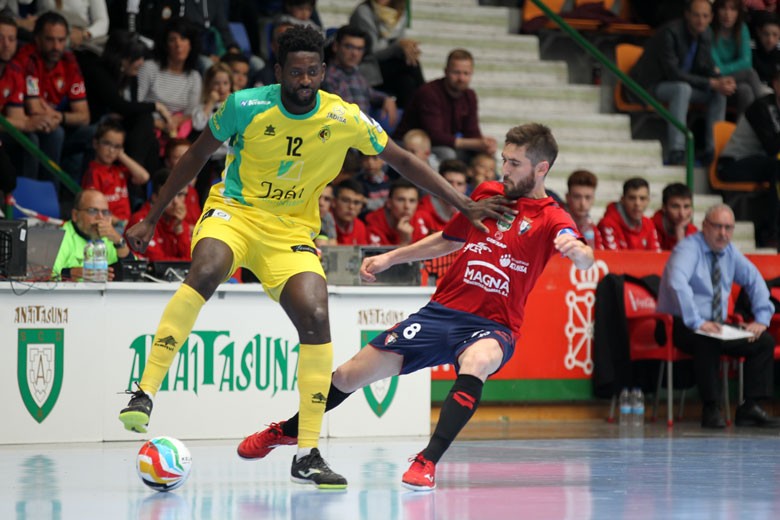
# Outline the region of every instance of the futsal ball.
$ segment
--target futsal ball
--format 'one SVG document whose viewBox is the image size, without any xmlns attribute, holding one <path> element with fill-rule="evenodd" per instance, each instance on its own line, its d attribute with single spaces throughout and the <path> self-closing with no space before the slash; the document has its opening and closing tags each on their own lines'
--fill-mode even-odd
<svg viewBox="0 0 780 520">
<path fill-rule="evenodd" d="M 190 472 L 192 460 L 190 452 L 184 444 L 176 438 L 162 436 L 153 438 L 145 443 L 138 452 L 137 461 L 137 471 L 144 484 L 158 491 L 171 491 L 181 486 L 187 479 Z"/>
</svg>

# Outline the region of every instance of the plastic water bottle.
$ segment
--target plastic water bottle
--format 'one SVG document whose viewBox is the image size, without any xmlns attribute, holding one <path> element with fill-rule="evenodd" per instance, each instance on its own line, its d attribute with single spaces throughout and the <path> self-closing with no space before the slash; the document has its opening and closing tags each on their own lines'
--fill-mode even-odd
<svg viewBox="0 0 780 520">
<path fill-rule="evenodd" d="M 631 401 L 632 423 L 633 427 L 644 427 L 645 411 L 645 402 L 643 393 L 641 388 L 634 388 L 631 393 Z"/>
<path fill-rule="evenodd" d="M 95 254 L 94 242 L 90 240 L 85 244 L 83 255 L 83 282 L 93 282 L 95 278 L 95 263 L 94 252 Z"/>
<path fill-rule="evenodd" d="M 623 388 L 619 396 L 619 425 L 627 425 L 631 423 L 632 414 L 632 410 L 631 395 L 628 388 Z"/>
<path fill-rule="evenodd" d="M 106 246 L 103 240 L 98 239 L 94 243 L 94 282 L 108 282 L 108 267 Z"/>
</svg>

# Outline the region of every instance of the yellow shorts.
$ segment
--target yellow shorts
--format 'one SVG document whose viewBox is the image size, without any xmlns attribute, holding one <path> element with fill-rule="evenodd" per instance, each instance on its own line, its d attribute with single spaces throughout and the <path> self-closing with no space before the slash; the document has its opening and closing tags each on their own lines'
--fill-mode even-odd
<svg viewBox="0 0 780 520">
<path fill-rule="evenodd" d="M 213 238 L 225 243 L 233 253 L 233 263 L 230 270 L 231 275 L 239 266 L 249 268 L 260 280 L 265 290 L 273 300 L 278 301 L 285 284 L 290 277 L 303 272 L 314 272 L 325 278 L 324 272 L 313 241 L 314 234 L 310 228 L 256 208 L 239 205 L 238 203 L 226 204 L 223 198 L 210 196 L 204 206 L 204 211 L 195 228 L 192 241 L 192 249 L 202 238 Z"/>
</svg>

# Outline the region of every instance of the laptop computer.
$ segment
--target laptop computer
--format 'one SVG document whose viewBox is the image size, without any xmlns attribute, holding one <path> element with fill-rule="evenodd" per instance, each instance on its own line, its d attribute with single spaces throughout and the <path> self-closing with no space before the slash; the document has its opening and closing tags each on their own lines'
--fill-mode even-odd
<svg viewBox="0 0 780 520">
<path fill-rule="evenodd" d="M 51 277 L 51 272 L 64 236 L 65 232 L 61 227 L 46 225 L 30 226 L 27 231 L 27 278 L 34 280 L 49 280 Z"/>
</svg>

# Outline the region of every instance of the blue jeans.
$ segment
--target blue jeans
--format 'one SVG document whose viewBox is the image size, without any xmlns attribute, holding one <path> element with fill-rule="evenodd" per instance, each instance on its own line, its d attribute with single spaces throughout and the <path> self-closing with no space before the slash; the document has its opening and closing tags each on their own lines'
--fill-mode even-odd
<svg viewBox="0 0 780 520">
<path fill-rule="evenodd" d="M 689 83 L 680 81 L 667 81 L 657 84 L 653 89 L 653 93 L 659 100 L 668 104 L 668 110 L 676 119 L 686 125 L 687 114 L 690 103 L 702 104 L 706 106 L 706 119 L 705 150 L 711 153 L 714 149 L 714 142 L 712 129 L 716 121 L 721 121 L 725 119 L 726 97 L 713 90 L 703 90 L 692 87 Z M 673 124 L 667 123 L 667 148 L 668 152 L 685 150 L 685 137 Z"/>
</svg>

